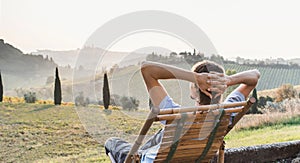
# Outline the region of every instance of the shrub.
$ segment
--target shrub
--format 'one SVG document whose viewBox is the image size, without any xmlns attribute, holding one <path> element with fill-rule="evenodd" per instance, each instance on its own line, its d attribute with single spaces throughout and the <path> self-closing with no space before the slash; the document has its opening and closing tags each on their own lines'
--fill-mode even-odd
<svg viewBox="0 0 300 163">
<path fill-rule="evenodd" d="M 276 101 L 279 102 L 283 101 L 285 99 L 289 99 L 296 98 L 297 94 L 296 88 L 295 90 L 293 86 L 294 85 L 289 84 L 285 84 L 283 85 L 279 88 L 278 89 L 276 92 Z"/>
<path fill-rule="evenodd" d="M 122 97 L 118 95 L 114 94 L 112 95 L 111 96 L 111 105 L 116 106 L 121 106 L 123 109 L 128 110 L 137 110 L 139 105 L 139 100 L 135 99 L 137 98 L 132 97 L 122 96 Z M 101 101 L 99 101 L 99 104 L 104 103 Z"/>
<path fill-rule="evenodd" d="M 139 100 L 138 100 L 133 97 L 129 97 L 123 96 L 120 100 L 122 108 L 126 110 L 137 110 L 139 105 Z"/>
<path fill-rule="evenodd" d="M 111 105 L 117 106 L 121 106 L 120 103 L 120 96 L 118 95 L 114 94 L 112 95 L 111 96 L 110 101 Z M 102 104 L 103 106 L 103 102 L 102 100 Z"/>
<path fill-rule="evenodd" d="M 28 92 L 30 93 L 25 93 L 24 95 L 24 99 L 26 103 L 35 103 L 37 99 L 36 97 L 36 93 L 34 92 Z"/>
<path fill-rule="evenodd" d="M 268 101 L 273 102 L 273 99 L 271 97 L 267 96 L 268 97 L 260 96 L 257 102 L 257 106 L 260 108 L 265 108 L 266 104 Z"/>
<path fill-rule="evenodd" d="M 84 96 L 83 92 L 78 93 L 80 94 L 75 98 L 75 105 L 78 106 L 87 106 L 90 102 L 89 98 L 88 97 L 84 98 Z"/>
</svg>

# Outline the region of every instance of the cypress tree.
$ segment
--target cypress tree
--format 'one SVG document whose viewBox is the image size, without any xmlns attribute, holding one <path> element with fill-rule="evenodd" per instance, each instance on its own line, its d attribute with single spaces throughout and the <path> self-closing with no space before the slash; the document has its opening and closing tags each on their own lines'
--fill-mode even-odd
<svg viewBox="0 0 300 163">
<path fill-rule="evenodd" d="M 103 100 L 104 108 L 107 109 L 108 109 L 110 101 L 110 95 L 108 81 L 107 75 L 105 72 L 104 76 L 103 87 Z"/>
<path fill-rule="evenodd" d="M 152 110 L 153 106 L 153 104 L 151 98 L 149 98 L 149 109 Z"/>
<path fill-rule="evenodd" d="M 0 72 L 0 102 L 4 101 L 3 100 L 3 86 L 2 82 L 1 71 Z"/>
<path fill-rule="evenodd" d="M 61 105 L 62 98 L 61 95 L 61 85 L 58 72 L 58 68 L 56 66 L 55 80 L 54 95 L 54 104 L 57 105 Z"/>
<path fill-rule="evenodd" d="M 258 113 L 258 108 L 257 107 L 258 103 L 257 92 L 256 88 L 255 88 L 252 93 L 252 95 L 256 100 L 256 102 L 252 105 L 251 109 L 251 113 L 255 113 L 254 114 Z"/>
</svg>

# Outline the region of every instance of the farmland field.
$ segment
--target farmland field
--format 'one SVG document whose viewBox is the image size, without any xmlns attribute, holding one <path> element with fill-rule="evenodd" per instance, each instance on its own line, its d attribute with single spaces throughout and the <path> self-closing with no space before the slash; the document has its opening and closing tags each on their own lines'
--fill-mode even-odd
<svg viewBox="0 0 300 163">
<path fill-rule="evenodd" d="M 225 69 L 234 69 L 238 72 L 244 71 L 246 70 L 257 69 L 260 71 L 261 75 L 259 82 L 257 86 L 257 90 L 261 91 L 264 90 L 272 89 L 280 87 L 281 85 L 289 83 L 293 85 L 300 85 L 300 77 L 299 79 L 300 73 L 300 69 L 298 68 L 277 68 L 267 67 L 251 66 L 235 64 L 226 64 L 224 65 Z"/>
</svg>

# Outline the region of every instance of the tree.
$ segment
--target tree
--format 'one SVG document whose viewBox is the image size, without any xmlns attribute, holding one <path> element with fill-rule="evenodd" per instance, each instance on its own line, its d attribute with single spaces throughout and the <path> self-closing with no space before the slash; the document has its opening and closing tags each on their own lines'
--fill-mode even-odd
<svg viewBox="0 0 300 163">
<path fill-rule="evenodd" d="M 256 100 L 255 103 L 253 103 L 252 107 L 251 105 L 250 113 L 255 114 L 259 113 L 258 112 L 258 107 L 257 109 L 258 104 L 257 91 L 255 87 L 252 93 L 252 98 L 253 96 Z"/>
<path fill-rule="evenodd" d="M 110 102 L 110 95 L 108 82 L 107 73 L 104 74 L 103 89 L 103 100 L 104 108 L 107 109 L 108 109 Z"/>
<path fill-rule="evenodd" d="M 2 82 L 1 71 L 0 72 L 0 102 L 4 101 L 3 100 L 3 86 Z"/>
<path fill-rule="evenodd" d="M 152 102 L 151 98 L 149 98 L 149 109 L 152 110 L 153 106 L 154 106 Z"/>
<path fill-rule="evenodd" d="M 285 99 L 291 99 L 296 97 L 297 96 L 297 92 L 296 89 L 294 89 L 293 85 L 289 84 L 285 84 L 283 85 L 279 88 L 277 89 L 276 94 L 276 101 L 279 102 L 283 101 Z"/>
<path fill-rule="evenodd" d="M 54 104 L 57 105 L 61 105 L 62 98 L 61 91 L 61 85 L 58 72 L 58 68 L 56 66 L 55 80 L 54 95 Z"/>
</svg>

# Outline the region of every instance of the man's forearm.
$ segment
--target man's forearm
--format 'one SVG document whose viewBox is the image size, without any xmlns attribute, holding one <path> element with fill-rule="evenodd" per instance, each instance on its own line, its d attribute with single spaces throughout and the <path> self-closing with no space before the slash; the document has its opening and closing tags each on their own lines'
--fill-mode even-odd
<svg viewBox="0 0 300 163">
<path fill-rule="evenodd" d="M 257 83 L 260 76 L 260 74 L 258 70 L 254 69 L 255 70 L 250 70 L 241 72 L 230 76 L 229 75 L 229 79 L 227 85 L 230 86 L 238 84 L 244 84 L 250 86 L 255 86 Z"/>
<path fill-rule="evenodd" d="M 189 81 L 194 83 L 196 82 L 194 72 L 189 71 L 179 68 L 169 65 L 162 64 L 153 62 L 143 62 L 142 69 L 142 71 L 148 71 L 152 72 L 147 74 L 149 74 L 155 79 L 159 80 L 160 79 L 179 79 Z"/>
</svg>

